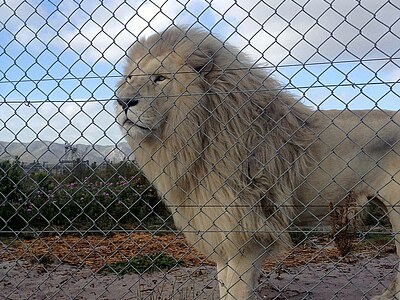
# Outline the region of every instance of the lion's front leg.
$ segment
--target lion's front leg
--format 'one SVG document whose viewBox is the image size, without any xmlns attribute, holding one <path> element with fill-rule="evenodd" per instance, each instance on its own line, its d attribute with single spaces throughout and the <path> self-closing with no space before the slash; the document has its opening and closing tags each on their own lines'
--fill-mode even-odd
<svg viewBox="0 0 400 300">
<path fill-rule="evenodd" d="M 391 209 L 388 215 L 391 223 L 395 241 L 396 251 L 397 256 L 400 257 L 400 209 L 397 205 L 387 209 Z M 371 299 L 377 300 L 396 299 L 400 299 L 400 266 L 398 263 L 396 275 L 394 280 L 387 290 L 381 295 Z"/>
<path fill-rule="evenodd" d="M 218 261 L 217 264 L 217 276 L 219 284 L 219 287 L 220 299 L 226 299 L 227 293 L 226 285 L 227 279 L 227 266 L 225 262 L 223 261 Z"/>
<path fill-rule="evenodd" d="M 255 284 L 257 281 L 258 276 L 260 272 L 257 267 L 252 266 L 252 264 L 248 261 L 242 257 L 237 257 L 239 258 L 234 258 L 226 265 L 217 268 L 218 270 L 218 276 L 220 291 L 220 300 L 240 300 L 251 299 L 254 292 Z"/>
<path fill-rule="evenodd" d="M 223 300 L 240 300 L 253 299 L 257 281 L 261 271 L 265 249 L 260 247 L 261 248 L 253 248 L 252 251 L 245 251 L 245 253 L 237 253 L 226 261 L 220 260 L 217 263 L 217 268 L 220 291 L 220 298 Z"/>
<path fill-rule="evenodd" d="M 383 202 L 386 206 L 388 212 L 388 216 L 391 224 L 395 242 L 397 256 L 400 257 L 400 207 L 398 201 L 398 197 L 400 190 L 400 186 L 397 182 L 393 181 L 380 191 L 380 195 L 383 200 Z M 376 300 L 400 299 L 400 265 L 398 265 L 395 279 L 392 283 L 382 295 L 376 296 L 371 299 Z"/>
</svg>

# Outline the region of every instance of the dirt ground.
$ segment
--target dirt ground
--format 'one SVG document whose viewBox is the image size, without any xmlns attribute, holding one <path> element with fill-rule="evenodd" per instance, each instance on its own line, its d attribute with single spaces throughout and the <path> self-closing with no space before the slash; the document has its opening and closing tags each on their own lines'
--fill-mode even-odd
<svg viewBox="0 0 400 300">
<path fill-rule="evenodd" d="M 215 266 L 187 245 L 182 237 L 170 236 L 155 237 L 143 234 L 129 235 L 117 235 L 105 238 L 96 236 L 88 237 L 51 237 L 36 239 L 13 241 L 0 245 L 0 299 L 218 299 L 218 291 Z M 257 291 L 256 299 L 368 299 L 373 295 L 378 294 L 389 285 L 394 276 L 397 260 L 391 245 L 381 247 L 365 244 L 356 246 L 353 252 L 344 258 L 339 255 L 336 248 L 322 240 L 316 240 L 296 248 L 291 254 L 280 259 L 282 263 L 277 266 L 273 259 L 266 260 Z M 147 272 L 143 274 L 105 275 L 99 271 L 103 265 L 132 258 L 139 253 L 143 254 L 162 251 L 184 262 L 184 266 L 177 266 L 168 271 Z"/>
</svg>

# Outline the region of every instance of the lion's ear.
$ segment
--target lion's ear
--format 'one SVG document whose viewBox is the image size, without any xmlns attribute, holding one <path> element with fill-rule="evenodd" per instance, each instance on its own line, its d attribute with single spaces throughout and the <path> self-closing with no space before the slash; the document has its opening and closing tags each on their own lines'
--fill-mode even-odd
<svg viewBox="0 0 400 300">
<path fill-rule="evenodd" d="M 188 58 L 187 63 L 198 73 L 203 76 L 205 76 L 212 70 L 214 63 L 213 57 L 213 53 L 210 51 L 206 51 L 198 49 L 192 53 Z"/>
<path fill-rule="evenodd" d="M 193 67 L 196 72 L 205 76 L 206 75 L 212 70 L 213 66 L 213 59 L 211 58 L 204 64 L 199 65 L 197 66 L 193 66 Z"/>
</svg>

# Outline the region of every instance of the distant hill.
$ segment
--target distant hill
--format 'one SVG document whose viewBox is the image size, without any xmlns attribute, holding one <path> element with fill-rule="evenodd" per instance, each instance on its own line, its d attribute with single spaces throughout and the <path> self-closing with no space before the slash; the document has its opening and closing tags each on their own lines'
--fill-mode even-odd
<svg viewBox="0 0 400 300">
<path fill-rule="evenodd" d="M 91 163 L 95 162 L 100 164 L 106 160 L 115 163 L 122 161 L 127 158 L 132 160 L 132 151 L 127 143 L 120 143 L 117 145 L 104 146 L 100 145 L 94 145 L 74 144 L 66 149 L 66 144 L 57 143 L 46 141 L 34 141 L 30 143 L 8 142 L 4 142 L 0 141 L 0 161 L 9 160 L 14 160 L 17 156 L 21 162 L 35 162 L 33 161 L 54 165 L 60 162 L 60 160 L 74 159 L 79 158 L 83 160 L 87 160 Z"/>
</svg>

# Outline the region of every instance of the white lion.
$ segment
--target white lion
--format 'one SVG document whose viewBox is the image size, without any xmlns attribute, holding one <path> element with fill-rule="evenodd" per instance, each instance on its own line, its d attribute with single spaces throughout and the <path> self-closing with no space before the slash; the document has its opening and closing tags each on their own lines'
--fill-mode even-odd
<svg viewBox="0 0 400 300">
<path fill-rule="evenodd" d="M 400 250 L 400 220 L 398 203 L 400 199 L 400 113 L 379 110 L 351 111 L 313 111 L 285 92 L 271 76 L 253 65 L 238 49 L 223 43 L 202 30 L 172 27 L 162 33 L 141 39 L 130 48 L 124 79 L 118 87 L 117 118 L 143 172 L 154 185 L 172 213 L 176 226 L 182 230 L 190 243 L 217 263 L 221 299 L 248 299 L 253 293 L 265 256 L 290 248 L 289 227 L 298 224 L 313 226 L 325 221 L 329 214 L 328 203 L 339 204 L 350 192 L 356 196 L 358 205 L 364 206 L 372 198 L 378 199 L 386 210 L 396 236 L 397 255 Z M 378 299 L 390 299 L 395 296 L 400 297 L 400 276 L 398 272 L 395 283 Z"/>
</svg>

